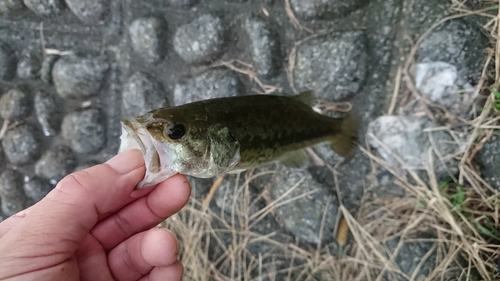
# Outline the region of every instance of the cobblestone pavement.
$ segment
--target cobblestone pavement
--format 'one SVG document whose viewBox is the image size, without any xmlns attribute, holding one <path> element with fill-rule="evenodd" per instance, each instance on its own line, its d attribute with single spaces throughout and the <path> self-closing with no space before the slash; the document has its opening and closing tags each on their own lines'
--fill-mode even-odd
<svg viewBox="0 0 500 281">
<path fill-rule="evenodd" d="M 177 105 L 202 99 L 260 93 L 289 95 L 312 89 L 318 99 L 339 102 L 350 102 L 363 119 L 362 142 L 369 122 L 386 113 L 391 99 L 397 67 L 403 63 L 413 42 L 434 23 L 447 16 L 449 1 L 389 0 L 336 0 L 314 1 L 295 0 L 215 1 L 183 0 L 117 1 L 91 0 L 0 0 L 0 117 L 8 123 L 8 130 L 2 133 L 2 151 L 0 157 L 1 210 L 6 217 L 38 201 L 67 173 L 107 160 L 115 154 L 119 145 L 120 119 L 138 115 L 156 107 Z M 306 243 L 335 245 L 334 233 L 340 198 L 353 214 L 358 210 L 370 169 L 370 161 L 360 152 L 347 162 L 323 144 L 313 148 L 324 161 L 336 167 L 341 194 L 336 194 L 332 172 L 324 166 L 311 166 L 299 171 L 280 166 L 270 193 L 273 200 L 279 198 L 291 184 L 306 177 L 299 190 L 319 190 L 315 195 L 299 199 L 277 211 L 279 224 L 272 220 L 271 227 L 255 230 L 263 234 L 278 230 L 283 234 L 283 242 L 298 239 Z M 416 52 L 416 63 L 444 62 L 454 70 L 462 86 L 476 84 L 484 61 L 483 50 L 487 42 L 474 20 L 456 19 L 435 30 Z M 407 243 L 395 260 L 409 277 L 433 242 Z M 211 206 L 217 210 L 237 199 L 225 196 L 222 188 Z M 412 147 L 396 148 L 409 155 L 418 151 L 426 153 L 428 145 L 417 141 Z M 434 265 L 433 259 L 427 257 L 416 276 L 425 276 Z M 380 190 L 393 194 L 396 188 L 380 174 Z M 201 195 L 211 181 L 193 179 Z M 378 130 L 388 131 L 386 123 L 377 121 Z M 419 128 L 422 122 L 403 119 Z M 266 247 L 252 250 L 257 253 Z"/>
</svg>

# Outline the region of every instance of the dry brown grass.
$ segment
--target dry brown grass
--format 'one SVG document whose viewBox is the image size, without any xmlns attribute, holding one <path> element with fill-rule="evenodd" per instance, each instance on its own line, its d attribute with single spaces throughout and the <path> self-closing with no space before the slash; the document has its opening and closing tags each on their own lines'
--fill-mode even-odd
<svg viewBox="0 0 500 281">
<path fill-rule="evenodd" d="M 347 225 L 351 238 L 338 253 L 333 253 L 324 245 L 312 247 L 281 240 L 277 231 L 264 236 L 255 231 L 255 225 L 272 215 L 276 207 L 291 202 L 280 198 L 270 203 L 263 209 L 253 214 L 249 211 L 256 199 L 250 196 L 249 183 L 264 174 L 254 174 L 250 171 L 239 176 L 245 177 L 244 184 L 234 183 L 233 193 L 239 200 L 226 208 L 230 213 L 217 213 L 205 207 L 207 203 L 192 197 L 187 207 L 166 221 L 166 226 L 178 235 L 180 242 L 180 255 L 185 268 L 185 280 L 284 280 L 394 280 L 395 273 L 407 280 L 417 280 L 421 266 L 429 259 L 435 259 L 435 267 L 424 280 L 455 280 L 458 274 L 461 280 L 500 280 L 496 267 L 496 261 L 500 253 L 498 236 L 500 199 L 498 191 L 485 182 L 471 160 L 495 130 L 500 128 L 497 124 L 500 118 L 492 106 L 495 98 L 492 93 L 487 99 L 480 114 L 472 120 L 461 120 L 423 98 L 429 108 L 439 110 L 445 119 L 463 123 L 467 128 L 464 150 L 458 155 L 441 155 L 433 146 L 429 151 L 426 179 L 421 178 L 418 173 L 410 171 L 404 176 L 391 169 L 387 162 L 377 156 L 369 148 L 359 147 L 370 160 L 373 171 L 387 170 L 395 176 L 397 185 L 406 191 L 406 197 L 380 202 L 371 196 L 371 191 L 378 185 L 374 177 L 368 179 L 361 208 L 357 214 L 350 214 L 340 201 L 342 217 L 338 237 L 343 245 Z M 500 53 L 500 44 L 497 39 L 500 32 L 500 15 L 492 15 L 489 9 L 470 11 L 465 5 L 466 1 L 452 1 L 452 8 L 458 13 L 436 23 L 423 37 L 445 22 L 453 19 L 475 15 L 483 16 L 489 19 L 484 28 L 489 31 L 495 46 L 488 50 L 488 58 L 476 90 L 480 92 L 491 86 L 498 89 L 499 83 L 489 85 L 487 77 L 493 77 L 495 81 L 500 81 Z M 395 258 L 404 242 L 428 241 L 435 242 L 411 276 L 406 275 L 395 263 Z M 407 63 L 399 68 L 389 114 L 394 113 L 399 97 L 399 85 L 419 95 L 408 72 L 421 39 L 413 45 Z M 458 165 L 459 175 L 447 184 L 437 181 L 434 166 L 453 156 L 460 160 Z M 249 75 L 265 94 L 277 89 L 259 82 L 249 66 L 239 67 L 232 61 L 222 64 L 232 69 Z M 248 247 L 255 243 L 265 244 L 270 250 L 255 256 Z M 448 131 L 463 148 L 463 140 L 448 125 L 438 129 Z M 386 242 L 395 238 L 400 239 L 395 251 L 391 251 L 385 246 Z M 294 52 L 291 52 L 287 69 L 293 89 L 292 69 Z M 285 257 L 289 264 L 277 264 L 273 262 Z M 465 196 L 460 202 L 454 200 L 459 192 Z M 483 1 L 485 5 L 498 5 L 499 2 Z M 422 236 L 423 233 L 433 233 L 432 238 Z M 335 185 L 339 193 L 341 189 L 337 180 Z M 228 246 L 225 242 L 229 236 L 232 242 Z M 336 173 L 334 168 L 330 166 L 336 180 Z M 296 17 L 290 19 L 300 25 Z M 300 182 L 289 188 L 293 190 Z M 314 38 L 314 33 L 305 39 Z"/>
</svg>

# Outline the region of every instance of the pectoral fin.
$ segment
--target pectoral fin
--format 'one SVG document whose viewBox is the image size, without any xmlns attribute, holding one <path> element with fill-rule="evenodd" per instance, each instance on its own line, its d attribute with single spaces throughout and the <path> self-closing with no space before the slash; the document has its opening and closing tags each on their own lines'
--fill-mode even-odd
<svg viewBox="0 0 500 281">
<path fill-rule="evenodd" d="M 233 137 L 228 128 L 222 127 L 215 127 L 209 130 L 211 157 L 213 162 L 217 167 L 220 174 L 227 172 L 233 168 L 237 165 L 240 159 L 240 152 L 239 154 L 240 147 L 239 142 Z"/>
<path fill-rule="evenodd" d="M 296 168 L 300 168 L 308 164 L 309 162 L 309 156 L 305 150 L 301 149 L 302 150 L 299 150 L 287 153 L 281 160 L 281 162 L 285 165 L 289 167 Z"/>
</svg>

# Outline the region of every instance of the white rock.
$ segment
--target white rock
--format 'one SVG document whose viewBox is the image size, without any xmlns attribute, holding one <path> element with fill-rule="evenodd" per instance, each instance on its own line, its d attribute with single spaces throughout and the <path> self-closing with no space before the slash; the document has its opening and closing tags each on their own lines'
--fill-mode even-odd
<svg viewBox="0 0 500 281">
<path fill-rule="evenodd" d="M 466 117 L 470 114 L 472 105 L 477 94 L 473 87 L 466 81 L 459 77 L 457 69 L 454 65 L 444 62 L 439 62 L 418 63 L 414 69 L 414 75 L 415 85 L 421 94 L 434 103 L 445 108 L 453 114 L 462 117 Z M 411 103 L 402 110 L 407 114 L 411 112 L 420 111 L 421 109 L 415 102 Z M 415 96 L 417 102 L 419 98 Z"/>
<path fill-rule="evenodd" d="M 420 170 L 425 169 L 428 162 L 428 154 L 430 147 L 435 148 L 438 154 L 442 157 L 450 159 L 451 154 L 455 152 L 456 147 L 450 135 L 444 131 L 424 132 L 424 128 L 435 127 L 435 124 L 425 119 L 408 116 L 381 116 L 370 123 L 367 132 L 367 138 L 371 146 L 377 149 L 379 153 L 388 163 L 391 167 L 397 171 L 401 171 L 401 169 L 416 170 Z M 436 147 L 433 147 L 429 137 L 431 133 Z M 437 160 L 433 161 L 436 166 L 441 163 Z"/>
</svg>

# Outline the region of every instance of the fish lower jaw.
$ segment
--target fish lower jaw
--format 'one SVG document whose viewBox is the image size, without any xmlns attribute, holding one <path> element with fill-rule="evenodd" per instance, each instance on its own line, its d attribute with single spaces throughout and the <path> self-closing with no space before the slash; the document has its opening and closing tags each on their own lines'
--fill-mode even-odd
<svg viewBox="0 0 500 281">
<path fill-rule="evenodd" d="M 144 179 L 137 185 L 137 189 L 140 189 L 150 187 L 160 183 L 161 182 L 177 174 L 177 172 L 171 171 L 166 169 L 156 173 L 151 173 L 146 171 L 146 173 Z"/>
<path fill-rule="evenodd" d="M 172 171 L 168 168 L 162 168 L 159 154 L 147 130 L 132 122 L 128 121 L 124 121 L 122 124 L 121 144 L 118 152 L 122 152 L 126 150 L 135 149 L 141 150 L 144 160 L 146 168 L 145 178 L 140 182 L 136 188 L 139 189 L 146 188 L 155 185 L 168 178 L 176 174 L 177 172 Z"/>
</svg>

